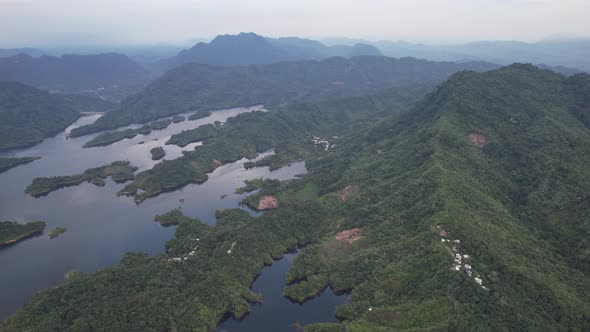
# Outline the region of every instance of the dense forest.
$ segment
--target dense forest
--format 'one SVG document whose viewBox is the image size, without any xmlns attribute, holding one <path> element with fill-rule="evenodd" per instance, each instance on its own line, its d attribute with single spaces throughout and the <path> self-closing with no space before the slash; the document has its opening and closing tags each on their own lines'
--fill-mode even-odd
<svg viewBox="0 0 590 332">
<path fill-rule="evenodd" d="M 195 151 L 185 152 L 183 157 L 158 163 L 152 169 L 139 173 L 134 181 L 122 190 L 118 194 L 133 195 L 136 202 L 140 202 L 149 197 L 158 195 L 163 192 L 177 189 L 191 183 L 201 183 L 207 180 L 207 174 L 222 164 L 239 160 L 244 157 L 252 157 L 261 152 L 274 148 L 277 154 L 258 163 L 267 163 L 273 168 L 284 165 L 294 159 L 302 158 L 314 145 L 313 140 L 315 135 L 321 135 L 333 142 L 338 139 L 332 136 L 347 136 L 371 125 L 395 112 L 400 112 L 406 109 L 432 88 L 428 85 L 395 89 L 366 97 L 357 97 L 305 104 L 296 104 L 284 107 L 275 111 L 244 113 L 230 119 L 223 125 L 208 124 L 173 135 L 166 144 L 186 145 L 193 142 L 202 141 L 204 145 L 197 147 Z"/>
<path fill-rule="evenodd" d="M 116 161 L 104 166 L 88 169 L 80 174 L 64 176 L 42 177 L 35 178 L 29 186 L 25 189 L 25 193 L 35 197 L 43 196 L 61 188 L 65 187 L 78 185 L 86 181 L 99 186 L 105 186 L 104 179 L 110 176 L 112 180 L 119 183 L 123 183 L 134 179 L 134 172 L 138 169 L 127 161 Z"/>
<path fill-rule="evenodd" d="M 0 59 L 0 81 L 14 81 L 29 85 L 46 90 L 55 90 L 68 93 L 78 93 L 86 90 L 101 89 L 103 94 L 108 94 L 110 88 L 117 87 L 111 93 L 115 100 L 129 91 L 133 91 L 145 84 L 149 78 L 149 74 L 141 66 L 122 54 L 111 53 L 91 54 L 87 55 L 69 54 L 58 57 L 43 55 L 39 57 L 34 57 L 24 54 L 20 54 Z"/>
<path fill-rule="evenodd" d="M 92 330 L 158 331 L 167 330 L 211 331 L 227 313 L 239 318 L 249 312 L 248 302 L 264 301 L 250 290 L 251 283 L 263 266 L 293 248 L 306 245 L 306 252 L 297 258 L 286 279 L 285 295 L 302 302 L 327 287 L 351 293 L 351 301 L 336 310 L 343 322 L 308 325 L 306 331 L 428 330 L 479 331 L 518 330 L 585 330 L 590 320 L 589 239 L 590 187 L 590 131 L 587 120 L 590 75 L 577 75 L 569 78 L 528 65 L 514 65 L 485 73 L 463 72 L 456 74 L 408 111 L 398 115 L 399 107 L 377 102 L 374 96 L 357 103 L 367 112 L 396 114 L 383 121 L 360 127 L 354 134 L 339 138 L 335 146 L 315 141 L 301 142 L 304 154 L 291 156 L 305 159 L 309 173 L 300 180 L 251 182 L 242 191 L 260 190 L 245 200 L 253 202 L 265 195 L 273 195 L 281 206 L 254 219 L 240 209 L 220 211 L 215 226 L 205 225 L 176 210 L 157 219 L 177 222 L 176 237 L 166 244 L 166 253 L 153 256 L 130 252 L 119 264 L 92 274 L 72 274 L 63 285 L 39 293 L 28 305 L 0 325 L 1 331 Z M 238 116 L 243 131 L 258 129 L 259 122 Z M 338 122 L 336 117 L 315 118 L 308 115 L 318 129 L 328 125 L 321 121 Z M 318 103 L 298 108 L 322 110 L 331 103 Z M 244 136 L 226 137 L 240 149 Z M 242 154 L 255 153 L 255 147 L 245 146 Z M 193 152 L 209 158 L 208 149 Z M 281 112 L 269 113 L 278 122 Z M 342 127 L 351 126 L 345 115 Z"/>
<path fill-rule="evenodd" d="M 36 160 L 40 159 L 40 157 L 20 157 L 16 158 L 0 158 L 0 173 L 1 173 L 10 169 L 14 167 L 32 162 Z"/>
<path fill-rule="evenodd" d="M 0 248 L 9 246 L 13 245 L 18 242 L 33 236 L 40 235 L 43 231 L 46 225 L 44 221 L 36 221 L 25 223 L 19 223 L 11 221 L 0 221 Z"/>
<path fill-rule="evenodd" d="M 101 112 L 108 111 L 115 107 L 114 103 L 86 96 L 53 94 L 18 83 L 12 82 L 0 82 L 0 150 L 30 146 L 40 142 L 45 138 L 59 133 L 79 118 L 81 112 Z"/>
<path fill-rule="evenodd" d="M 321 100 L 331 98 L 353 96 L 389 88 L 428 83 L 433 84 L 440 83 L 454 73 L 461 70 L 489 70 L 497 66 L 484 63 L 470 63 L 432 62 L 410 58 L 397 59 L 374 56 L 360 56 L 349 59 L 336 57 L 319 61 L 280 62 L 271 64 L 234 67 L 216 67 L 200 64 L 187 64 L 169 71 L 136 94 L 122 101 L 120 108 L 100 118 L 93 124 L 74 129 L 71 136 L 79 136 L 107 129 L 111 129 L 133 123 L 143 123 L 172 114 L 197 110 L 211 110 L 264 104 L 268 108 L 287 103 Z"/>
<path fill-rule="evenodd" d="M 149 135 L 152 131 L 157 130 L 162 130 L 168 127 L 173 121 L 173 119 L 165 119 L 163 120 L 155 121 L 136 129 L 127 129 L 116 131 L 102 133 L 96 136 L 82 146 L 85 148 L 101 146 L 107 146 L 114 143 L 125 139 L 129 139 L 133 138 L 138 135 Z"/>
</svg>

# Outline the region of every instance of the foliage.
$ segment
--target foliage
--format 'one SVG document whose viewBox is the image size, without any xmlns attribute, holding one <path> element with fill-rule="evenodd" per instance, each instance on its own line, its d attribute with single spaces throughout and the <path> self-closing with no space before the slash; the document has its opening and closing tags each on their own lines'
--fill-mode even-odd
<svg viewBox="0 0 590 332">
<path fill-rule="evenodd" d="M 164 120 L 156 121 L 145 125 L 137 129 L 127 129 L 118 131 L 108 132 L 103 133 L 98 135 L 83 145 L 84 149 L 85 148 L 100 146 L 107 146 L 114 143 L 125 139 L 129 139 L 133 138 L 139 134 L 144 135 L 148 135 L 154 130 L 161 130 L 166 128 L 174 121 L 171 119 L 166 119 Z"/>
<path fill-rule="evenodd" d="M 48 235 L 50 239 L 51 239 L 55 238 L 64 233 L 68 230 L 67 229 L 62 227 L 58 227 L 54 229 L 53 229 Z"/>
<path fill-rule="evenodd" d="M 163 158 L 166 154 L 165 149 L 164 151 L 163 147 L 159 146 L 159 147 L 152 148 L 150 151 L 153 160 L 158 160 Z"/>
<path fill-rule="evenodd" d="M 201 110 L 203 111 L 198 111 L 188 116 L 188 120 L 197 120 L 208 116 L 212 114 L 211 112 L 206 110 Z"/>
<path fill-rule="evenodd" d="M 201 183 L 207 180 L 207 174 L 215 169 L 218 165 L 215 161 L 222 163 L 234 162 L 244 157 L 250 157 L 274 147 L 278 157 L 273 158 L 273 162 L 283 164 L 302 158 L 306 154 L 313 153 L 316 149 L 310 138 L 315 135 L 338 136 L 351 134 L 360 129 L 365 128 L 392 114 L 406 109 L 426 91 L 427 87 L 418 86 L 414 87 L 395 89 L 367 97 L 358 97 L 306 104 L 296 104 L 275 111 L 244 113 L 229 119 L 223 126 L 207 125 L 173 135 L 167 143 L 183 145 L 202 140 L 204 145 L 197 147 L 195 151 L 185 152 L 183 157 L 159 163 L 149 170 L 139 173 L 134 182 L 122 190 L 119 194 L 134 194 L 134 201 L 139 202 L 163 192 L 178 189 L 190 183 Z M 142 189 L 142 193 L 137 193 L 137 188 Z M 271 168 L 276 168 L 276 164 L 271 164 Z"/>
<path fill-rule="evenodd" d="M 61 286 L 41 292 L 29 304 L 0 325 L 0 330 L 124 330 L 129 331 L 182 330 L 211 331 L 227 312 L 237 317 L 247 311 L 250 284 L 266 263 L 295 247 L 306 245 L 305 252 L 296 259 L 287 276 L 285 294 L 302 302 L 327 287 L 351 293 L 350 302 L 336 309 L 342 323 L 310 325 L 307 331 L 368 331 L 415 330 L 486 331 L 513 330 L 585 330 L 590 320 L 590 287 L 588 263 L 590 168 L 590 129 L 578 118 L 578 89 L 574 80 L 527 65 L 514 65 L 484 74 L 458 73 L 409 111 L 371 126 L 363 127 L 339 141 L 334 149 L 319 149 L 304 156 L 309 173 L 303 178 L 279 183 L 267 181 L 246 184 L 260 189 L 253 197 L 274 194 L 282 205 L 255 218 L 238 209 L 218 212 L 215 226 L 208 226 L 184 216 L 163 255 L 128 254 L 119 265 L 71 280 Z M 470 254 L 469 262 L 485 282 L 485 289 L 462 271 L 451 271 L 453 250 L 440 238 L 461 239 L 460 251 Z M 336 234 L 355 228 L 362 229 L 362 238 L 350 243 L 338 240 Z M 468 140 L 471 132 L 485 136 L 487 142 L 482 147 Z M 357 191 L 343 200 L 342 190 L 353 187 Z M 241 122 L 243 132 L 261 122 Z M 329 116 L 316 120 L 335 122 Z"/>
<path fill-rule="evenodd" d="M 104 54 L 78 55 L 71 54 L 58 57 L 48 56 L 32 57 L 28 55 L 22 54 L 4 58 L 0 58 L 0 75 L 3 81 L 14 81 L 37 87 L 37 88 L 63 92 L 77 93 L 89 89 L 98 89 L 105 94 L 111 86 L 116 85 L 118 89 L 114 89 L 114 95 L 118 94 L 117 90 L 124 90 L 128 87 L 140 85 L 148 79 L 146 71 L 123 54 L 106 53 Z"/>
<path fill-rule="evenodd" d="M 21 157 L 17 158 L 0 158 L 0 173 L 1 173 L 10 169 L 14 167 L 32 162 L 36 160 L 40 159 L 40 157 Z"/>
<path fill-rule="evenodd" d="M 78 112 L 103 110 L 107 110 L 113 107 L 111 103 L 88 97 L 53 94 L 18 83 L 12 82 L 0 82 L 0 150 L 25 147 L 39 143 L 45 138 L 56 134 L 62 131 L 80 117 Z"/>
<path fill-rule="evenodd" d="M 190 218 L 184 216 L 180 208 L 178 208 L 170 211 L 162 215 L 157 215 L 154 217 L 154 221 L 158 222 L 163 226 L 167 226 L 176 225 L 184 221 L 190 221 Z"/>
<path fill-rule="evenodd" d="M 84 149 L 85 148 L 100 146 L 106 146 L 125 139 L 129 139 L 133 138 L 138 134 L 138 130 L 134 129 L 128 129 L 124 130 L 111 132 L 106 132 L 99 135 L 94 138 L 83 145 Z"/>
<path fill-rule="evenodd" d="M 11 245 L 17 242 L 33 236 L 41 234 L 46 224 L 42 221 L 34 221 L 24 224 L 11 221 L 0 221 L 0 248 Z"/>
<path fill-rule="evenodd" d="M 186 120 L 186 117 L 178 115 L 176 115 L 172 117 L 172 121 L 173 123 L 177 123 L 182 122 Z"/>
<path fill-rule="evenodd" d="M 69 186 L 74 186 L 86 181 L 91 182 L 97 178 L 103 179 L 112 175 L 113 180 L 119 182 L 124 182 L 134 178 L 133 172 L 137 171 L 137 167 L 132 166 L 128 161 L 117 161 L 107 165 L 89 169 L 80 174 L 68 176 L 40 177 L 33 179 L 32 183 L 25 189 L 25 193 L 35 197 L 46 195 L 58 189 Z M 94 182 L 94 184 L 100 186 L 104 184 L 100 182 Z"/>
<path fill-rule="evenodd" d="M 395 87 L 404 87 L 422 84 L 437 84 L 456 72 L 464 69 L 487 70 L 496 67 L 481 63 L 475 65 L 471 63 L 432 62 L 410 58 L 397 59 L 374 56 L 361 56 L 349 59 L 341 58 L 333 58 L 317 61 L 281 62 L 277 63 L 234 67 L 220 67 L 191 63 L 171 70 L 147 86 L 140 92 L 127 98 L 121 102 L 120 108 L 103 116 L 94 123 L 74 129 L 71 133 L 74 137 L 135 123 L 143 123 L 169 115 L 196 110 L 210 110 L 263 104 L 269 109 L 287 103 L 317 101 L 332 98 L 355 96 Z"/>
</svg>

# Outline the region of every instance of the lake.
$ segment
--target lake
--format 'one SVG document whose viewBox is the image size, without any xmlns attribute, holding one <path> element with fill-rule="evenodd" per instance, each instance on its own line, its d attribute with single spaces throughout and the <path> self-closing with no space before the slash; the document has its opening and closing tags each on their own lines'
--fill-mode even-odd
<svg viewBox="0 0 590 332">
<path fill-rule="evenodd" d="M 67 134 L 71 129 L 95 121 L 101 115 L 92 115 L 81 118 L 62 133 L 30 148 L 1 153 L 1 157 L 18 156 L 41 156 L 40 160 L 0 173 L 0 220 L 22 221 L 43 220 L 48 222 L 44 234 L 18 243 L 11 247 L 0 250 L 0 256 L 2 295 L 0 299 L 0 320 L 4 319 L 30 300 L 37 291 L 56 286 L 63 282 L 65 273 L 74 270 L 90 273 L 109 265 L 117 264 L 127 251 L 140 251 L 155 255 L 164 252 L 164 243 L 174 236 L 175 227 L 165 228 L 153 221 L 153 217 L 180 206 L 184 214 L 210 224 L 215 223 L 216 209 L 241 208 L 256 213 L 238 205 L 247 194 L 234 194 L 235 189 L 242 186 L 244 180 L 260 178 L 289 179 L 306 172 L 304 162 L 297 162 L 272 172 L 265 166 L 244 170 L 243 164 L 247 159 L 224 165 L 209 174 L 209 180 L 202 184 L 191 184 L 181 189 L 148 199 L 136 205 L 130 197 L 116 197 L 115 193 L 123 188 L 125 184 L 117 184 L 109 179 L 103 188 L 88 183 L 61 189 L 39 198 L 33 198 L 23 192 L 35 177 L 78 174 L 89 168 L 105 165 L 118 160 L 128 160 L 141 171 L 149 169 L 159 162 L 151 159 L 150 149 L 161 146 L 166 150 L 166 159 L 174 159 L 182 156 L 182 151 L 192 150 L 201 143 L 195 143 L 183 148 L 164 144 L 172 134 L 216 121 L 224 122 L 229 118 L 244 112 L 264 110 L 261 106 L 216 111 L 206 118 L 170 124 L 168 128 L 121 141 L 105 147 L 82 148 L 83 144 L 98 134 L 68 139 Z M 228 320 L 220 326 L 228 331 L 259 331 L 261 324 L 288 327 L 296 321 L 304 323 L 335 320 L 335 306 L 346 302 L 346 296 L 336 296 L 329 289 L 318 297 L 302 305 L 292 303 L 281 295 L 285 282 L 285 274 L 295 254 L 288 254 L 270 267 L 265 268 L 253 286 L 254 291 L 263 295 L 265 303 L 253 306 L 252 313 L 241 321 Z M 69 231 L 52 240 L 46 236 L 54 227 L 66 227 Z M 268 151 L 256 157 L 261 158 L 274 152 Z M 138 124 L 125 128 L 138 128 Z"/>
</svg>

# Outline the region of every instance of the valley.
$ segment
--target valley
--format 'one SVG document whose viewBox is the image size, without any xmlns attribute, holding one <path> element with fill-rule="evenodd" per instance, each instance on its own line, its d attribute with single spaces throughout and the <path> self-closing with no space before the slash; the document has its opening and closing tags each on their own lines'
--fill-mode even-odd
<svg viewBox="0 0 590 332">
<path fill-rule="evenodd" d="M 350 301 L 337 307 L 336 312 L 342 323 L 329 318 L 305 326 L 305 331 L 331 331 L 398 328 L 463 329 L 476 325 L 490 330 L 509 322 L 520 329 L 568 326 L 583 328 L 590 317 L 585 297 L 590 287 L 583 273 L 586 268 L 583 212 L 589 207 L 582 198 L 588 184 L 585 167 L 590 150 L 590 131 L 578 117 L 584 107 L 588 76 L 565 77 L 527 65 L 514 65 L 485 73 L 459 72 L 410 108 L 397 89 L 370 96 L 287 106 L 283 109 L 239 114 L 221 126 L 208 129 L 201 146 L 171 161 L 158 163 L 152 169 L 139 162 L 140 172 L 134 181 L 138 189 L 151 188 L 151 182 L 168 192 L 136 207 L 148 211 L 168 200 L 168 207 L 143 219 L 146 226 L 154 217 L 163 224 L 178 224 L 163 249 L 126 254 L 119 264 L 92 274 L 76 274 L 61 286 L 36 295 L 31 303 L 0 325 L 7 330 L 40 324 L 58 329 L 73 326 L 131 330 L 164 329 L 171 323 L 167 318 L 181 304 L 189 309 L 176 316 L 173 325 L 180 329 L 212 330 L 229 315 L 238 319 L 257 307 L 247 303 L 260 301 L 259 295 L 252 292 L 251 285 L 265 265 L 295 249 L 306 247 L 287 272 L 282 295 L 303 303 L 328 289 L 350 293 Z M 307 173 L 300 178 L 248 182 L 221 193 L 215 174 L 237 166 L 245 173 L 269 168 L 243 168 L 244 161 L 272 147 L 274 155 L 259 155 L 258 160 L 288 160 L 294 163 L 267 174 L 275 174 L 297 165 L 296 160 L 304 160 Z M 219 204 L 230 207 L 203 217 L 187 206 L 189 189 L 202 189 Z M 191 169 L 187 175 L 203 174 L 202 180 L 182 190 L 166 190 L 182 172 L 177 172 L 186 159 L 204 165 L 200 174 Z M 229 201 L 259 208 L 269 196 L 275 202 L 268 211 L 256 213 L 226 205 Z M 553 224 L 554 212 L 577 206 L 568 226 Z M 203 139 L 200 127 L 184 134 L 186 143 Z M 117 313 L 128 311 L 130 304 L 137 307 L 134 325 Z M 54 318 L 68 312 L 75 320 L 50 319 L 41 312 L 51 306 Z M 332 138 L 330 150 L 312 140 L 319 134 Z M 463 268 L 477 274 L 457 273 L 452 266 L 463 259 L 470 261 Z M 461 244 L 450 249 L 442 240 L 451 235 Z M 72 297 L 69 305 L 57 304 L 66 291 Z M 526 181 L 528 190 L 515 191 L 515 181 Z M 461 259 L 448 254 L 461 249 Z M 276 125 L 260 130 L 267 120 Z M 232 328 L 229 320 L 218 328 Z M 536 248 L 525 253 L 517 248 Z M 112 184 L 100 189 L 113 191 Z M 141 285 L 137 292 L 130 283 Z M 104 294 L 100 297 L 90 297 L 86 294 Z M 534 164 L 537 172 L 527 171 Z"/>
<path fill-rule="evenodd" d="M 0 43 L 0 332 L 93 331 L 157 332 L 212 332 L 561 331 L 588 331 L 590 326 L 590 112 L 590 4 L 583 1 L 474 1 L 459 4 L 452 0 L 380 1 L 247 1 L 95 2 L 26 0 L 1 3 Z"/>
</svg>

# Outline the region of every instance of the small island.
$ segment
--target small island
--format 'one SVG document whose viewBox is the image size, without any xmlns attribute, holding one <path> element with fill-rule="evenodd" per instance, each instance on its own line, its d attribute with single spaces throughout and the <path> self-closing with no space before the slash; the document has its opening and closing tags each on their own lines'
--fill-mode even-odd
<svg viewBox="0 0 590 332">
<path fill-rule="evenodd" d="M 108 132 L 99 135 L 95 137 L 91 140 L 83 145 L 83 148 L 95 147 L 100 146 L 106 146 L 124 139 L 129 139 L 133 138 L 138 134 L 137 130 L 133 129 L 128 129 L 120 131 Z"/>
<path fill-rule="evenodd" d="M 174 115 L 176 116 L 173 116 L 172 121 L 173 123 L 177 123 L 182 122 L 186 120 L 186 117 L 178 115 Z"/>
<path fill-rule="evenodd" d="M 40 159 L 40 157 L 22 157 L 20 158 L 0 158 L 0 173 L 1 173 L 17 166 L 29 163 L 34 161 Z"/>
<path fill-rule="evenodd" d="M 144 125 L 137 129 L 128 129 L 103 133 L 95 137 L 83 145 L 84 148 L 87 148 L 101 146 L 107 146 L 116 142 L 126 139 L 130 139 L 135 137 L 139 134 L 142 135 L 146 135 L 150 134 L 154 130 L 161 130 L 166 128 L 175 120 L 171 119 L 166 119 L 164 120 L 157 121 Z"/>
<path fill-rule="evenodd" d="M 159 160 L 163 158 L 166 154 L 165 150 L 160 146 L 161 147 L 156 147 L 151 149 L 150 152 L 152 156 L 152 160 Z"/>
<path fill-rule="evenodd" d="M 154 221 L 159 222 L 161 226 L 167 227 L 170 226 L 176 225 L 183 221 L 184 220 L 189 219 L 185 216 L 184 216 L 180 208 L 176 208 L 162 215 L 157 215 L 154 217 Z"/>
<path fill-rule="evenodd" d="M 188 120 L 192 121 L 193 120 L 197 120 L 211 115 L 212 113 L 209 111 L 197 111 L 189 116 L 188 119 Z"/>
<path fill-rule="evenodd" d="M 25 224 L 19 223 L 12 221 L 0 221 L 0 248 L 7 247 L 13 245 L 18 242 L 28 238 L 42 234 L 43 231 L 46 225 L 46 223 L 42 221 L 33 221 Z"/>
<path fill-rule="evenodd" d="M 66 176 L 44 177 L 35 178 L 29 186 L 25 189 L 25 193 L 35 197 L 43 196 L 63 187 L 79 185 L 81 183 L 87 181 L 99 186 L 104 186 L 104 179 L 110 176 L 117 182 L 125 182 L 134 179 L 134 173 L 138 168 L 133 166 L 127 161 L 117 161 L 107 165 L 90 169 L 81 174 Z"/>
<path fill-rule="evenodd" d="M 53 229 L 48 235 L 50 239 L 53 239 L 57 237 L 63 233 L 64 233 L 68 230 L 66 229 L 68 228 L 58 227 L 54 229 Z"/>
</svg>

